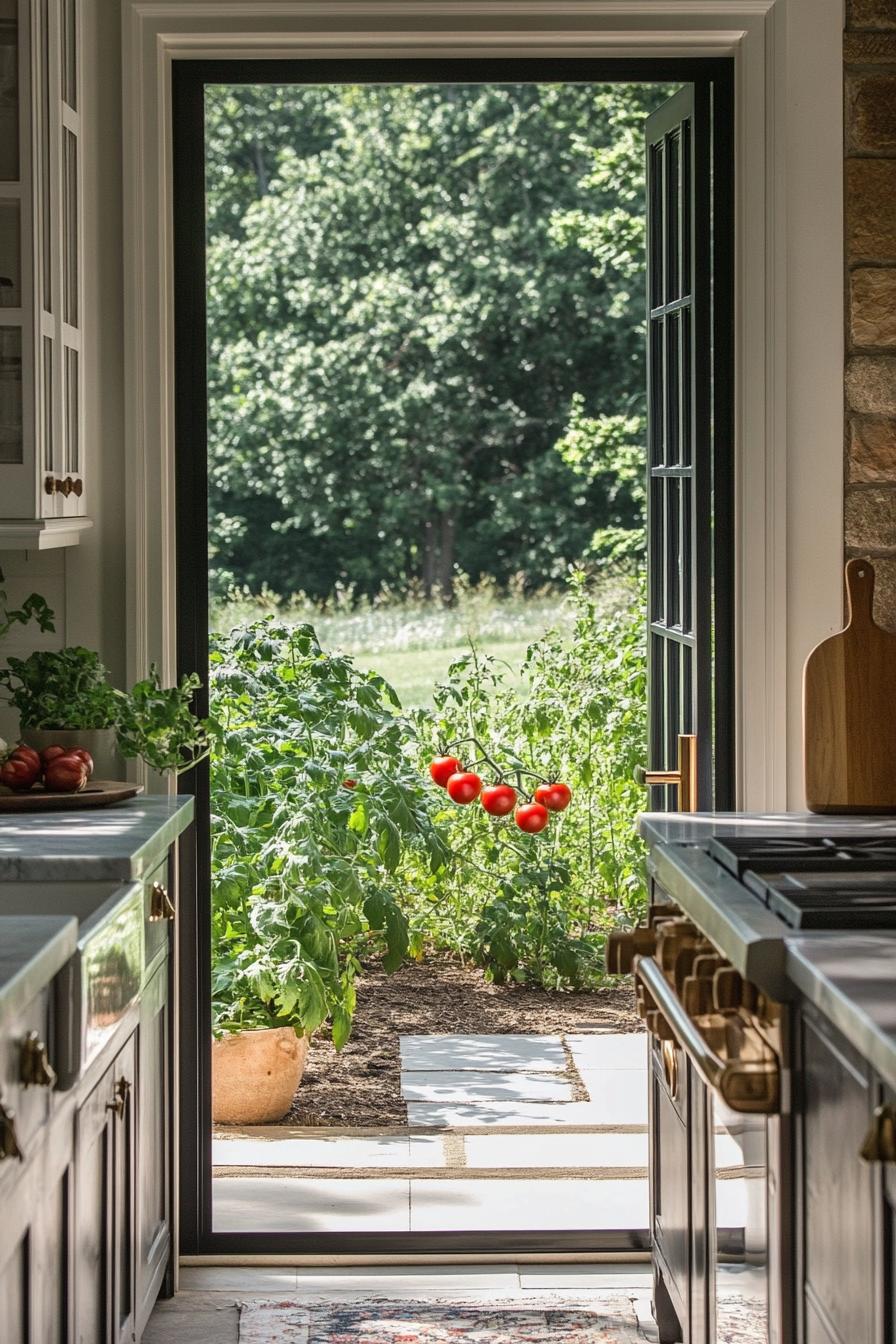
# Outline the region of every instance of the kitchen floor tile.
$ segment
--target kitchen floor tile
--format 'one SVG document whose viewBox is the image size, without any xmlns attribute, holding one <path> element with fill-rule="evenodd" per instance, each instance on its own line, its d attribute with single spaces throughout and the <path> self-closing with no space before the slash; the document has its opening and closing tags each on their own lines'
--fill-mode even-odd
<svg viewBox="0 0 896 1344">
<path fill-rule="evenodd" d="M 592 1072 L 601 1070 L 638 1069 L 645 1070 L 647 1066 L 647 1033 L 624 1033 L 602 1032 L 583 1034 L 567 1034 L 565 1040 L 578 1070 Z"/>
<path fill-rule="evenodd" d="M 401 1066 L 404 1071 L 478 1070 L 504 1073 L 525 1072 L 564 1072 L 567 1067 L 567 1059 L 560 1036 L 516 1035 L 411 1035 L 400 1037 Z"/>
<path fill-rule="evenodd" d="M 295 1291 L 297 1272 L 295 1267 L 219 1266 L 182 1266 L 179 1275 L 179 1293 L 195 1293 L 205 1291 L 220 1291 L 260 1293 L 270 1292 L 275 1293 Z"/>
<path fill-rule="evenodd" d="M 652 1286 L 652 1271 L 649 1263 L 639 1264 L 547 1265 L 520 1265 L 519 1270 L 520 1284 L 524 1290 L 577 1293 L 585 1291 L 604 1291 L 608 1289 L 623 1289 L 650 1290 Z"/>
<path fill-rule="evenodd" d="M 519 1291 L 519 1276 L 515 1265 L 441 1266 L 414 1267 L 400 1266 L 351 1270 L 299 1269 L 297 1277 L 297 1296 L 340 1296 L 346 1294 L 372 1296 L 394 1296 L 411 1297 L 429 1294 L 481 1293 L 486 1295 Z"/>
<path fill-rule="evenodd" d="M 482 1101 L 539 1101 L 558 1102 L 571 1101 L 573 1096 L 571 1084 L 566 1080 L 546 1074 L 507 1073 L 445 1070 L 402 1073 L 401 1078 L 402 1097 L 411 1102 L 457 1102 L 472 1104 Z"/>
<path fill-rule="evenodd" d="M 411 1231 L 525 1230 L 643 1228 L 648 1222 L 648 1180 L 465 1180 L 453 1178 L 444 1180 L 411 1180 Z"/>
<path fill-rule="evenodd" d="M 215 1231 L 406 1231 L 409 1225 L 408 1214 L 409 1185 L 407 1180 L 371 1178 L 299 1178 L 219 1177 L 213 1180 L 213 1227 Z"/>
</svg>

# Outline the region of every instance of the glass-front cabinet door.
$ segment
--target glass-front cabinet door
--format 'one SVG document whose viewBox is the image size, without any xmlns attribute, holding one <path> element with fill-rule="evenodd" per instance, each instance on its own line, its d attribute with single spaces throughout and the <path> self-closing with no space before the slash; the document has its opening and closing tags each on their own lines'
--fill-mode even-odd
<svg viewBox="0 0 896 1344">
<path fill-rule="evenodd" d="M 81 153 L 80 0 L 0 0 L 0 546 L 55 545 L 75 541 L 86 506 L 83 467 L 83 399 L 81 261 Z"/>
</svg>

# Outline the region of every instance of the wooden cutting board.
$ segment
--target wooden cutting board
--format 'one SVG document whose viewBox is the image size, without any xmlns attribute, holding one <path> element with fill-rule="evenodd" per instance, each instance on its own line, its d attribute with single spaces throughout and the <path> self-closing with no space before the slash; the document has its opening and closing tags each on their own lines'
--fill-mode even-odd
<svg viewBox="0 0 896 1344">
<path fill-rule="evenodd" d="M 805 665 L 803 702 L 805 787 L 808 808 L 815 813 L 896 813 L 896 637 L 875 624 L 872 614 L 874 570 L 870 562 L 854 558 L 845 565 L 849 609 L 848 624 L 843 631 L 821 642 L 810 654 Z"/>
</svg>

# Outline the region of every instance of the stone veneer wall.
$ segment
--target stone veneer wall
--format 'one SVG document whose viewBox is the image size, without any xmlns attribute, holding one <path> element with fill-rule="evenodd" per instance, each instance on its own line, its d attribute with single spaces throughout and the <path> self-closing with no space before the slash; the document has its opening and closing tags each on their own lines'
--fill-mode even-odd
<svg viewBox="0 0 896 1344">
<path fill-rule="evenodd" d="M 896 631 L 896 0 L 848 0 L 844 41 L 846 365 L 846 449 L 845 541 L 847 554 L 872 557 L 877 574 L 876 614 L 879 622 Z"/>
</svg>

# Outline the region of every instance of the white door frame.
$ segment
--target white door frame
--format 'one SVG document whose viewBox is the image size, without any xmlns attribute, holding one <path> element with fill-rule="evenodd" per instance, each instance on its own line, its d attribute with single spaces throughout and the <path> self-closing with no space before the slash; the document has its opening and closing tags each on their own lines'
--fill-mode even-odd
<svg viewBox="0 0 896 1344">
<path fill-rule="evenodd" d="M 735 64 L 735 611 L 737 798 L 739 808 L 767 811 L 802 807 L 800 710 L 802 661 L 812 645 L 840 624 L 842 609 L 843 477 L 842 1 L 838 0 L 122 0 L 123 25 L 128 661 L 132 680 L 154 661 L 169 678 L 175 665 L 172 199 L 170 72 L 173 60 L 392 57 L 733 56 Z"/>
</svg>

